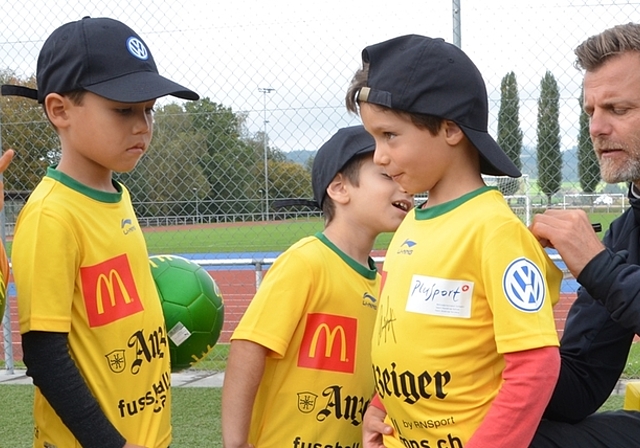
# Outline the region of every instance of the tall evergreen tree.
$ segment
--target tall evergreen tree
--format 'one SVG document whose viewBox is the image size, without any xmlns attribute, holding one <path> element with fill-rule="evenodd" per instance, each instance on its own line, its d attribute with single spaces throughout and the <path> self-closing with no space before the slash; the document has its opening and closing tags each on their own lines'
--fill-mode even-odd
<svg viewBox="0 0 640 448">
<path fill-rule="evenodd" d="M 583 108 L 583 89 L 579 98 L 580 109 L 578 143 L 578 169 L 580 185 L 584 193 L 594 193 L 597 186 L 600 181 L 600 168 L 598 160 L 593 147 L 589 132 L 589 118 Z"/>
<path fill-rule="evenodd" d="M 538 186 L 547 197 L 548 203 L 550 205 L 552 196 L 560 190 L 562 179 L 562 154 L 560 149 L 561 143 L 559 119 L 559 91 L 557 82 L 551 72 L 547 71 L 541 82 L 541 90 L 538 107 L 537 139 L 538 137 L 537 154 L 538 176 Z"/>
<path fill-rule="evenodd" d="M 498 116 L 498 135 L 497 142 L 507 155 L 520 170 L 522 166 L 521 156 L 523 143 L 523 133 L 520 127 L 519 112 L 519 100 L 516 76 L 513 71 L 504 76 L 501 82 L 501 99 L 500 108 Z M 518 181 L 514 179 L 507 178 L 498 180 L 498 186 L 504 195 L 511 195 L 515 194 L 518 188 Z"/>
</svg>

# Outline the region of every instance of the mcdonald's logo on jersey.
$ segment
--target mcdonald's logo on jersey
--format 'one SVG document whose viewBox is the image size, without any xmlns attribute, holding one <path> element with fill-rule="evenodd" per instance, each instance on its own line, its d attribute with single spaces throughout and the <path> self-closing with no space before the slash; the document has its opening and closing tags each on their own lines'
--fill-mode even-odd
<svg viewBox="0 0 640 448">
<path fill-rule="evenodd" d="M 85 306 L 90 327 L 95 327 L 105 325 L 136 313 L 142 311 L 143 307 L 138 294 L 133 276 L 127 257 L 123 254 L 99 264 L 88 267 L 84 267 L 80 269 Z"/>
<path fill-rule="evenodd" d="M 355 358 L 357 335 L 357 319 L 349 317 L 319 313 L 307 314 L 306 324 L 298 357 L 298 366 L 322 370 L 327 370 L 348 373 L 353 373 L 355 368 Z"/>
</svg>

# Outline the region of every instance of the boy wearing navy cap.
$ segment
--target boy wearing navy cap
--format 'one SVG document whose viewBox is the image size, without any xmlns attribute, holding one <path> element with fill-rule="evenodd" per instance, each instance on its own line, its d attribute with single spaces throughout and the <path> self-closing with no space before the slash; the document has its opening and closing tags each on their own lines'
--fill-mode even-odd
<svg viewBox="0 0 640 448">
<path fill-rule="evenodd" d="M 516 177 L 521 173 L 487 132 L 488 110 L 486 88 L 477 67 L 460 49 L 441 40 L 411 34 L 366 47 L 362 53 L 363 67 L 355 75 L 346 97 L 348 110 L 359 114 L 377 144 L 373 160 L 408 193 L 428 192 L 428 201 L 410 213 L 397 230 L 387 252 L 382 274 L 385 278 L 372 342 L 372 362 L 377 394 L 365 417 L 364 446 L 403 447 L 407 446 L 498 447 L 528 447 L 557 379 L 560 361 L 552 305 L 558 299 L 561 274 L 526 227 L 510 209 L 497 189 L 486 186 L 481 174 Z"/>
<path fill-rule="evenodd" d="M 222 394 L 222 422 L 224 447 L 232 448 L 253 446 L 263 448 L 324 446 L 362 447 L 362 418 L 374 391 L 370 357 L 372 327 L 378 305 L 380 278 L 370 254 L 376 237 L 382 232 L 395 231 L 414 201 L 373 162 L 374 141 L 361 125 L 341 129 L 319 149 L 312 168 L 313 204 L 323 210 L 325 225 L 324 231 L 298 241 L 280 256 L 269 270 L 233 335 Z"/>
<path fill-rule="evenodd" d="M 169 353 L 162 309 L 150 271 L 146 245 L 126 188 L 112 179 L 112 172 L 130 172 L 150 146 L 153 129 L 153 107 L 156 99 L 166 95 L 197 101 L 198 94 L 159 75 L 153 58 L 143 39 L 125 24 L 109 18 L 87 18 L 58 27 L 43 44 L 37 63 L 37 91 L 18 86 L 2 86 L 2 93 L 37 99 L 60 138 L 61 156 L 58 166 L 49 168 L 18 217 L 12 255 L 25 365 L 36 387 L 34 410 L 34 447 L 167 448 L 171 441 L 171 402 Z"/>
</svg>

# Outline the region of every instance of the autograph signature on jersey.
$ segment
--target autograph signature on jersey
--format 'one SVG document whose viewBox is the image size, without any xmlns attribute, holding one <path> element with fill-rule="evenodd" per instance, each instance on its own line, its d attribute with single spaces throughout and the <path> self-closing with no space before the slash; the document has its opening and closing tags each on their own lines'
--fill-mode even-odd
<svg viewBox="0 0 640 448">
<path fill-rule="evenodd" d="M 393 342 L 397 343 L 394 326 L 396 319 L 395 314 L 393 310 L 389 305 L 388 295 L 384 304 L 381 300 L 379 312 L 381 321 L 378 332 L 378 345 L 389 342 L 392 337 Z"/>
</svg>

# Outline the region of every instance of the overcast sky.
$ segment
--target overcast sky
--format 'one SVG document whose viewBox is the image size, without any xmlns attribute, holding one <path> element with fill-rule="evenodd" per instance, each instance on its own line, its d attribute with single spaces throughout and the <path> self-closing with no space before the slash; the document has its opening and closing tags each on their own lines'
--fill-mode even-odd
<svg viewBox="0 0 640 448">
<path fill-rule="evenodd" d="M 359 123 L 359 119 L 345 112 L 344 95 L 353 72 L 359 67 L 361 50 L 367 45 L 404 34 L 414 33 L 453 40 L 452 2 L 448 0 L 325 0 L 321 2 L 282 0 L 187 1 L 131 0 L 88 1 L 3 0 L 3 10 L 0 16 L 0 69 L 9 69 L 26 77 L 34 72 L 38 53 L 45 38 L 59 25 L 86 15 L 114 17 L 130 25 L 146 40 L 163 74 L 196 90 L 203 96 L 247 114 L 247 125 L 252 133 L 264 129 L 264 95 L 257 90 L 266 86 L 276 90 L 266 96 L 268 129 L 271 144 L 284 150 L 315 149 L 341 126 Z M 462 48 L 478 66 L 486 81 L 491 104 L 490 131 L 495 135 L 501 78 L 511 70 L 516 72 L 520 93 L 521 125 L 525 134 L 525 144 L 534 145 L 539 82 L 547 69 L 553 73 L 562 89 L 561 120 L 564 147 L 575 145 L 578 111 L 577 97 L 582 76 L 573 66 L 573 48 L 589 36 L 616 24 L 640 20 L 640 2 L 609 0 L 461 0 Z"/>
</svg>

